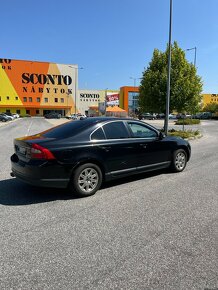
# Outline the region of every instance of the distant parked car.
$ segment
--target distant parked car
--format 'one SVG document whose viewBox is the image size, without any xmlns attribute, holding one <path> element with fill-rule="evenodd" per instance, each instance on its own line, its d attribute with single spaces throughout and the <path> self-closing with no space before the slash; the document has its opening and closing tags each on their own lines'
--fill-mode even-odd
<svg viewBox="0 0 218 290">
<path fill-rule="evenodd" d="M 44 117 L 48 119 L 60 119 L 61 118 L 61 114 L 59 113 L 52 112 L 47 114 L 44 116 Z"/>
<path fill-rule="evenodd" d="M 2 113 L 13 118 L 14 120 L 14 117 L 12 113 L 8 112 L 4 112 Z"/>
<path fill-rule="evenodd" d="M 212 117 L 212 113 L 210 112 L 202 112 L 201 117 L 201 119 L 211 119 Z"/>
<path fill-rule="evenodd" d="M 12 116 L 16 119 L 20 117 L 19 114 L 15 113 L 12 113 Z"/>
<path fill-rule="evenodd" d="M 202 113 L 198 113 L 194 115 L 192 115 L 193 120 L 194 119 L 211 119 L 212 117 L 212 113 L 210 112 L 200 112 Z"/>
<path fill-rule="evenodd" d="M 68 119 L 77 120 L 87 118 L 87 116 L 82 114 L 78 114 L 80 113 L 76 114 L 75 113 L 67 116 L 65 117 Z"/>
<path fill-rule="evenodd" d="M 4 116 L 10 121 L 14 119 L 15 118 L 11 116 L 6 113 L 2 113 L 0 114 Z"/>
<path fill-rule="evenodd" d="M 2 114 L 0 114 L 0 121 L 2 122 L 6 122 L 10 120 L 8 117 Z"/>
<path fill-rule="evenodd" d="M 14 176 L 23 181 L 33 185 L 48 187 L 68 188 L 69 192 L 85 197 L 94 194 L 101 186 L 102 182 L 143 172 L 163 169 L 168 168 L 175 172 L 180 172 L 184 170 L 191 155 L 191 147 L 188 141 L 172 136 L 166 136 L 156 128 L 148 124 L 134 119 L 102 117 L 96 118 L 92 117 L 81 120 L 71 121 L 32 136 L 25 136 L 14 140 L 14 146 L 15 152 L 11 157 L 12 172 L 10 176 Z"/>
<path fill-rule="evenodd" d="M 176 115 L 177 119 L 186 119 L 187 118 L 186 114 L 180 113 Z"/>
<path fill-rule="evenodd" d="M 169 119 L 177 119 L 177 118 L 176 114 L 172 114 L 174 113 L 170 114 L 169 115 Z"/>
<path fill-rule="evenodd" d="M 164 119 L 165 118 L 165 114 L 164 113 L 160 113 L 156 115 L 156 118 L 159 119 Z"/>
<path fill-rule="evenodd" d="M 141 120 L 152 120 L 156 119 L 156 116 L 149 113 L 141 113 L 140 115 L 139 113 L 138 119 Z"/>
</svg>

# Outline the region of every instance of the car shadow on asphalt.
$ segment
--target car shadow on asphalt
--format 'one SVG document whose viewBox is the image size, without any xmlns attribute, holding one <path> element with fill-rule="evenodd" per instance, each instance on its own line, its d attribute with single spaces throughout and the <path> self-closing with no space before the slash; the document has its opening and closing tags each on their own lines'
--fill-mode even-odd
<svg viewBox="0 0 218 290">
<path fill-rule="evenodd" d="M 45 188 L 32 186 L 19 181 L 15 178 L 10 179 L 2 180 L 0 182 L 0 204 L 10 206 L 14 206 L 34 204 L 41 203 L 51 202 L 57 200 L 65 200 L 80 199 L 75 196 L 66 189 L 50 188 Z M 142 180 L 142 179 L 151 178 L 158 175 L 162 174 L 166 174 L 169 172 L 165 170 L 157 170 L 159 171 L 154 171 L 147 173 L 142 173 L 135 175 L 130 176 L 117 179 L 107 182 L 102 185 L 101 189 L 105 189 L 124 184 Z"/>
<path fill-rule="evenodd" d="M 74 197 L 68 193 L 66 189 L 46 188 L 36 187 L 20 182 L 15 178 L 0 181 L 0 204 L 4 205 L 15 206 L 42 203 L 58 200 L 64 200 L 73 199 Z"/>
</svg>

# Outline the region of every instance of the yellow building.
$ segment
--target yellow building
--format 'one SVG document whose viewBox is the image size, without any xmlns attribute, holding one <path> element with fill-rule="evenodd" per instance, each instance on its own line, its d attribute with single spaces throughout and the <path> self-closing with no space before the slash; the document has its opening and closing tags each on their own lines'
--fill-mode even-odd
<svg viewBox="0 0 218 290">
<path fill-rule="evenodd" d="M 203 95 L 202 102 L 202 107 L 204 108 L 207 104 L 216 103 L 218 104 L 218 94 L 203 94 L 202 97 Z"/>
</svg>

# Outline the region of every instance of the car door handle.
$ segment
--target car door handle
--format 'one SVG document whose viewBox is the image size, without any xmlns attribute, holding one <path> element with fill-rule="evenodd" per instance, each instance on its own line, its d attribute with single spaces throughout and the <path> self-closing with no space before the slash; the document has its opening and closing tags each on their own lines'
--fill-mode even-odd
<svg viewBox="0 0 218 290">
<path fill-rule="evenodd" d="M 111 146 L 100 146 L 98 147 L 104 150 L 104 151 L 109 152 L 111 148 Z"/>
<path fill-rule="evenodd" d="M 143 143 L 139 144 L 141 146 L 139 147 L 147 148 L 147 145 Z"/>
</svg>

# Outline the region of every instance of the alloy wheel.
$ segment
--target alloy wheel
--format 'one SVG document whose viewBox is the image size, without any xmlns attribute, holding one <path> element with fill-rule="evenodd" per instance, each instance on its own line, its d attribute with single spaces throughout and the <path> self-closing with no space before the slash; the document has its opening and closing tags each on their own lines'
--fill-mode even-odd
<svg viewBox="0 0 218 290">
<path fill-rule="evenodd" d="M 78 185 L 81 191 L 88 193 L 94 190 L 97 186 L 99 182 L 99 175 L 97 171 L 93 168 L 86 168 L 80 172 L 78 179 Z"/>
<path fill-rule="evenodd" d="M 180 171 L 185 167 L 186 163 L 186 154 L 185 156 L 184 152 L 179 152 L 176 156 L 175 161 L 175 165 L 177 169 L 178 170 Z"/>
</svg>

